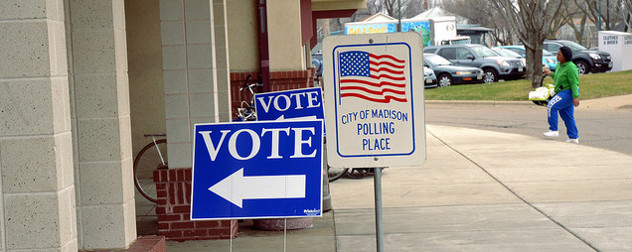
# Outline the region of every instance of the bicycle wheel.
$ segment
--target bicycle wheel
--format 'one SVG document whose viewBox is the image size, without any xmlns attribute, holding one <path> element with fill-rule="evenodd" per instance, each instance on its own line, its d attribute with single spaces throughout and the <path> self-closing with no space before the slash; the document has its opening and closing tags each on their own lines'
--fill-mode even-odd
<svg viewBox="0 0 632 252">
<path fill-rule="evenodd" d="M 348 172 L 348 168 L 332 168 L 334 167 L 327 166 L 329 182 L 332 182 L 342 177 Z"/>
<path fill-rule="evenodd" d="M 370 175 L 371 171 L 372 168 L 354 168 L 347 172 L 349 178 L 358 179 L 366 177 Z"/>
<path fill-rule="evenodd" d="M 156 169 L 167 169 L 167 142 L 165 138 L 160 140 L 156 140 L 155 144 L 152 142 L 146 145 L 137 155 L 134 161 L 133 167 L 134 183 L 137 190 L 141 195 L 150 201 L 157 203 L 156 186 L 153 177 L 153 171 Z M 164 159 L 164 165 L 162 164 Z"/>
</svg>

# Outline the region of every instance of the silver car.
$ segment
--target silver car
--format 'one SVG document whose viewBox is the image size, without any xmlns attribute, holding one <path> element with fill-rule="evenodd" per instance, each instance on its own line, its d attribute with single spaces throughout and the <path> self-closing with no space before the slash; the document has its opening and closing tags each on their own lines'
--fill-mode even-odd
<svg viewBox="0 0 632 252">
<path fill-rule="evenodd" d="M 437 78 L 433 70 L 425 66 L 424 67 L 424 78 L 425 88 L 434 88 L 438 86 Z"/>
</svg>

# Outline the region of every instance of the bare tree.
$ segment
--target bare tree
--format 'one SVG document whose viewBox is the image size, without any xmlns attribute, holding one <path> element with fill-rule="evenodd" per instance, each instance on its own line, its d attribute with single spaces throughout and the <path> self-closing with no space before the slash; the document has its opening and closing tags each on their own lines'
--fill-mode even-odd
<svg viewBox="0 0 632 252">
<path fill-rule="evenodd" d="M 552 26 L 548 36 L 547 37 L 552 39 L 556 37 L 556 34 L 560 27 L 565 24 L 572 28 L 574 33 L 575 37 L 579 44 L 583 44 L 584 37 L 586 30 L 586 24 L 588 20 L 588 16 L 577 6 L 577 0 L 572 1 L 566 1 L 559 15 L 558 14 L 559 20 L 558 18 L 559 23 L 554 22 L 554 26 L 556 24 L 558 25 L 554 30 Z M 579 17 L 579 24 L 575 24 L 576 17 Z"/>
<path fill-rule="evenodd" d="M 512 28 L 505 20 L 496 18 L 504 14 L 498 12 L 498 10 L 494 8 L 490 8 L 490 1 L 486 0 L 443 0 L 443 8 L 452 13 L 465 17 L 474 23 L 493 29 L 491 35 L 495 45 L 497 43 L 504 45 L 514 44 L 513 33 L 511 32 Z"/>
<path fill-rule="evenodd" d="M 542 67 L 541 60 L 542 56 L 543 42 L 547 35 L 550 26 L 553 21 L 558 15 L 563 5 L 564 0 L 496 0 L 491 2 L 493 7 L 501 13 L 505 13 L 501 17 L 506 20 L 517 34 L 520 40 L 524 45 L 526 50 L 527 70 L 527 78 L 531 80 L 533 87 L 537 87 L 542 79 Z"/>
<path fill-rule="evenodd" d="M 574 0 L 575 3 L 580 10 L 589 18 L 591 22 L 598 26 L 599 26 L 599 19 L 600 17 L 603 25 L 604 25 L 603 29 L 608 30 L 612 30 L 617 22 L 625 22 L 625 9 L 630 9 L 632 4 L 629 0 L 611 0 L 607 1 L 591 0 Z M 601 13 L 599 4 L 601 1 Z"/>
<path fill-rule="evenodd" d="M 632 32 L 632 1 L 624 1 L 623 4 L 623 14 L 625 22 L 625 27 L 626 27 L 625 31 L 630 32 Z"/>
<path fill-rule="evenodd" d="M 389 16 L 397 18 L 398 16 L 398 4 L 397 0 L 383 0 L 382 2 L 382 6 L 386 11 Z"/>
<path fill-rule="evenodd" d="M 422 5 L 424 0 L 379 0 L 374 3 L 379 9 L 385 10 L 388 15 L 395 18 L 399 17 L 400 6 L 401 8 L 401 15 L 402 19 L 406 17 L 410 18 L 411 17 L 423 11 Z M 370 1 L 367 1 L 368 5 Z"/>
<path fill-rule="evenodd" d="M 423 5 L 423 2 L 428 0 L 409 0 L 406 4 L 402 4 L 402 18 L 406 17 L 407 18 L 411 18 L 421 13 L 426 10 Z"/>
</svg>

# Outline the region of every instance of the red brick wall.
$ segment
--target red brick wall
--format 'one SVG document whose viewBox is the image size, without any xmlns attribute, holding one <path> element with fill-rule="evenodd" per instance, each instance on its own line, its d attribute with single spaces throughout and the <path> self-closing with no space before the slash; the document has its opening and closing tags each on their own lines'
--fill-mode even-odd
<svg viewBox="0 0 632 252">
<path fill-rule="evenodd" d="M 316 69 L 310 68 L 306 70 L 285 71 L 279 72 L 270 72 L 271 84 L 270 91 L 278 91 L 313 87 L 313 82 Z M 240 91 L 239 88 L 243 87 L 246 79 L 248 75 L 252 75 L 248 83 L 260 83 L 259 72 L 245 72 L 241 73 L 230 73 L 231 83 L 231 94 L 232 114 L 234 119 L 236 118 L 237 108 L 241 106 L 241 101 L 250 101 L 251 96 L 247 90 Z M 254 92 L 258 93 L 262 92 L 262 88 L 260 88 Z"/>
<path fill-rule="evenodd" d="M 154 181 L 156 181 L 158 203 L 156 208 L 156 212 L 158 219 L 158 227 L 159 235 L 165 236 L 167 240 L 178 241 L 220 239 L 228 239 L 236 236 L 238 228 L 237 220 L 205 221 L 190 221 L 192 168 L 178 169 L 154 170 Z M 231 221 L 233 225 L 233 229 L 231 231 Z"/>
</svg>

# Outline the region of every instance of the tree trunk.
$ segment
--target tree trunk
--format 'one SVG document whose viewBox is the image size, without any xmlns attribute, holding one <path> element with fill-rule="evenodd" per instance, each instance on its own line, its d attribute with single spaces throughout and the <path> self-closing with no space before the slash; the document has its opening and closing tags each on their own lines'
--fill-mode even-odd
<svg viewBox="0 0 632 252">
<path fill-rule="evenodd" d="M 527 58 L 527 63 L 529 68 L 527 78 L 531 79 L 533 87 L 539 86 L 542 73 L 542 45 L 547 33 L 548 29 L 560 12 L 563 1 L 533 0 L 518 0 L 517 2 L 512 0 L 498 0 L 496 1 L 490 1 L 492 7 L 496 8 L 499 13 L 505 13 L 502 17 L 507 23 L 511 25 L 525 46 Z"/>
<path fill-rule="evenodd" d="M 532 43 L 533 47 L 525 47 L 526 50 L 527 62 L 530 62 L 531 64 L 527 66 L 527 79 L 532 80 L 532 87 L 535 88 L 539 86 L 543 75 L 542 68 L 542 52 L 543 48 L 542 43 L 543 40 L 539 42 Z"/>
</svg>

